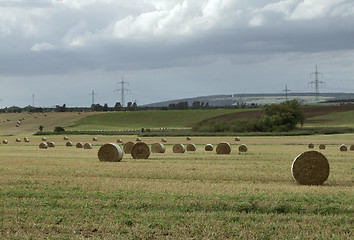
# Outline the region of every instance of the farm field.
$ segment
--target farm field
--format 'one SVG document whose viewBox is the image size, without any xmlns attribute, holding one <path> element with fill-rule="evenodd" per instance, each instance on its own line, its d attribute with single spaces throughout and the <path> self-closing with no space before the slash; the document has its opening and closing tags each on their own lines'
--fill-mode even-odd
<svg viewBox="0 0 354 240">
<path fill-rule="evenodd" d="M 135 160 L 128 154 L 124 154 L 123 161 L 116 163 L 99 162 L 97 155 L 98 149 L 104 143 L 115 142 L 120 137 L 124 142 L 135 141 L 137 136 L 98 136 L 98 142 L 92 142 L 92 136 L 69 136 L 71 142 L 91 142 L 94 149 L 88 150 L 66 147 L 62 136 L 46 136 L 48 141 L 55 141 L 56 147 L 43 150 L 37 148 L 42 139 L 37 136 L 30 136 L 30 143 L 16 142 L 14 136 L 0 138 L 8 140 L 8 144 L 0 144 L 0 238 L 5 239 L 204 239 L 353 239 L 354 165 L 354 151 L 340 152 L 338 147 L 343 143 L 349 146 L 354 143 L 354 134 L 291 137 L 242 137 L 240 142 L 235 142 L 234 137 L 194 137 L 188 142 L 185 137 L 167 137 L 165 154 L 151 154 L 148 160 Z M 293 180 L 290 170 L 293 159 L 301 153 L 308 150 L 308 143 L 315 143 L 315 150 L 320 151 L 328 158 L 330 165 L 330 176 L 323 186 L 301 186 Z M 231 155 L 218 155 L 214 152 L 204 152 L 204 146 L 209 143 L 215 146 L 222 141 L 228 141 L 232 146 Z M 198 151 L 179 154 L 172 153 L 172 146 L 177 143 L 195 143 Z M 155 142 L 160 142 L 161 138 L 146 137 L 141 139 L 149 145 Z M 248 152 L 238 153 L 238 144 L 247 144 Z M 318 144 L 326 144 L 326 150 L 318 150 Z"/>
</svg>

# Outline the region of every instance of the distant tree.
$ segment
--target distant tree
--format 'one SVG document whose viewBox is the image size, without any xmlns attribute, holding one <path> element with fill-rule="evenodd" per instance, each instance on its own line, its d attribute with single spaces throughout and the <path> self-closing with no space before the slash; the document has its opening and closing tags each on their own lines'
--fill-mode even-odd
<svg viewBox="0 0 354 240">
<path fill-rule="evenodd" d="M 108 111 L 109 110 L 108 105 L 109 104 L 105 103 L 102 109 L 102 111 Z"/>
<path fill-rule="evenodd" d="M 60 126 L 56 126 L 54 129 L 54 132 L 58 133 L 61 132 L 65 132 L 65 129 L 64 128 Z"/>
<path fill-rule="evenodd" d="M 122 106 L 120 102 L 116 102 L 115 107 L 114 105 L 114 110 L 117 111 L 118 111 L 122 110 Z"/>
<path fill-rule="evenodd" d="M 135 101 L 132 105 L 132 110 L 136 111 L 138 107 L 137 108 L 137 103 Z"/>
<path fill-rule="evenodd" d="M 42 132 L 44 128 L 41 124 L 39 127 L 39 131 Z"/>
</svg>

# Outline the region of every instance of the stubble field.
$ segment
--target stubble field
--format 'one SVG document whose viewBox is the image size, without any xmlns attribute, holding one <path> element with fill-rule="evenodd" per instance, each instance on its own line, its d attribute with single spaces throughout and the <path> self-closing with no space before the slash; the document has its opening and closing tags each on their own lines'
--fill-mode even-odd
<svg viewBox="0 0 354 240">
<path fill-rule="evenodd" d="M 235 142 L 233 137 L 194 137 L 188 142 L 186 138 L 168 137 L 165 154 L 151 154 L 148 160 L 135 160 L 128 154 L 124 155 L 122 162 L 114 163 L 100 162 L 97 156 L 98 148 L 105 143 L 114 142 L 121 137 L 124 142 L 135 141 L 136 136 L 98 136 L 98 142 L 92 142 L 92 136 L 70 136 L 71 142 L 90 142 L 94 145 L 92 150 L 88 150 L 65 147 L 65 141 L 60 136 L 48 136 L 47 140 L 56 142 L 56 147 L 41 150 L 37 147 L 42 140 L 38 137 L 30 137 L 30 143 L 15 143 L 15 137 L 7 138 L 9 144 L 0 144 L 0 238 L 7 239 L 206 239 L 353 239 L 353 211 L 354 193 L 353 189 L 354 151 L 340 152 L 338 147 L 344 143 L 349 146 L 354 143 L 354 134 L 290 137 L 242 137 L 240 142 Z M 293 159 L 308 149 L 307 144 L 313 142 L 317 151 L 320 143 L 326 144 L 326 149 L 320 151 L 328 158 L 331 168 L 329 178 L 323 186 L 300 186 L 292 178 L 290 170 Z M 215 147 L 221 141 L 226 141 L 233 145 L 231 155 L 217 155 L 214 148 L 213 152 L 204 151 L 205 144 L 210 143 Z M 198 151 L 179 154 L 171 152 L 174 143 L 195 143 Z M 238 144 L 248 144 L 248 153 L 238 153 Z M 161 138 L 142 138 L 149 146 L 154 142 L 160 142 Z"/>
</svg>

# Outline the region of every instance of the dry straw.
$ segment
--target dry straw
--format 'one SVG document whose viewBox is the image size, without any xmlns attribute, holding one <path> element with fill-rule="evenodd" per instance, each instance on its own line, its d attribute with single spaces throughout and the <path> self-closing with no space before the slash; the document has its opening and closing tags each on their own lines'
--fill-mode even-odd
<svg viewBox="0 0 354 240">
<path fill-rule="evenodd" d="M 121 148 L 117 144 L 113 143 L 109 143 L 101 146 L 98 152 L 98 157 L 100 161 L 111 162 L 119 162 L 122 160 L 123 156 L 123 152 Z"/>
<path fill-rule="evenodd" d="M 192 152 L 196 151 L 196 147 L 195 144 L 188 144 L 187 147 L 187 151 L 194 151 Z"/>
<path fill-rule="evenodd" d="M 354 151 L 354 145 L 351 145 L 350 148 L 351 151 Z"/>
<path fill-rule="evenodd" d="M 314 144 L 310 143 L 308 146 L 308 148 L 313 149 L 314 148 Z"/>
<path fill-rule="evenodd" d="M 347 146 L 344 144 L 343 143 L 340 147 L 340 151 L 347 151 Z"/>
<path fill-rule="evenodd" d="M 324 144 L 320 144 L 319 147 L 319 149 L 323 150 L 327 148 L 326 147 Z"/>
<path fill-rule="evenodd" d="M 98 141 L 97 137 L 95 137 L 91 140 L 94 141 Z"/>
<path fill-rule="evenodd" d="M 308 151 L 301 154 L 294 159 L 291 169 L 292 175 L 297 182 L 302 185 L 320 185 L 324 183 L 328 179 L 330 167 L 327 159 L 322 153 L 315 151 Z"/>
<path fill-rule="evenodd" d="M 136 140 L 137 142 L 141 142 L 143 140 L 141 138 L 137 138 Z"/>
<path fill-rule="evenodd" d="M 66 136 L 64 136 L 63 139 L 67 141 L 68 140 L 70 139 Z"/>
<path fill-rule="evenodd" d="M 79 142 L 76 144 L 76 148 L 83 148 L 83 143 Z"/>
<path fill-rule="evenodd" d="M 42 141 L 47 141 L 46 137 L 42 137 Z"/>
<path fill-rule="evenodd" d="M 29 138 L 27 137 L 25 137 L 24 140 L 24 142 L 30 142 Z"/>
<path fill-rule="evenodd" d="M 135 144 L 134 142 L 128 142 L 124 144 L 123 149 L 124 153 L 127 154 L 131 154 L 131 150 Z"/>
<path fill-rule="evenodd" d="M 51 148 L 55 147 L 55 143 L 53 142 L 49 142 L 47 143 L 48 147 L 53 147 Z"/>
<path fill-rule="evenodd" d="M 42 142 L 41 144 L 40 142 L 39 148 L 42 149 L 47 149 L 48 148 L 48 144 L 46 142 Z"/>
<path fill-rule="evenodd" d="M 17 137 L 16 142 L 21 142 L 21 140 L 22 139 L 18 138 Z"/>
<path fill-rule="evenodd" d="M 123 143 L 123 140 L 121 139 L 117 139 L 117 143 Z"/>
<path fill-rule="evenodd" d="M 212 144 L 206 144 L 205 149 L 205 151 L 213 151 L 214 148 Z"/>
<path fill-rule="evenodd" d="M 186 150 L 185 146 L 182 144 L 175 144 L 173 147 L 173 152 L 176 153 L 184 153 Z"/>
<path fill-rule="evenodd" d="M 241 138 L 237 137 L 236 136 L 235 141 L 240 141 L 240 139 Z"/>
<path fill-rule="evenodd" d="M 222 142 L 218 144 L 216 149 L 216 153 L 219 154 L 230 154 L 231 150 L 231 147 L 229 143 L 225 142 Z"/>
<path fill-rule="evenodd" d="M 186 140 L 190 141 L 191 139 L 192 138 L 188 136 L 187 138 L 186 136 Z"/>
<path fill-rule="evenodd" d="M 85 143 L 83 147 L 85 149 L 92 149 L 92 144 L 90 143 Z"/>
<path fill-rule="evenodd" d="M 150 150 L 149 146 L 145 143 L 141 142 L 135 143 L 131 150 L 131 154 L 134 159 L 148 159 L 150 155 Z"/>
<path fill-rule="evenodd" d="M 166 138 L 162 138 L 161 141 L 161 142 L 165 142 L 163 143 L 167 142 L 167 139 Z"/>
<path fill-rule="evenodd" d="M 151 148 L 151 152 L 154 153 L 165 153 L 166 149 L 164 144 L 160 143 L 156 143 L 156 142 L 152 144 Z"/>
<path fill-rule="evenodd" d="M 8 144 L 8 140 L 4 140 L 3 139 L 2 144 Z"/>
<path fill-rule="evenodd" d="M 240 153 L 241 152 L 247 152 L 248 151 L 248 147 L 244 144 L 241 144 L 243 145 L 240 145 L 238 149 Z"/>
<path fill-rule="evenodd" d="M 73 145 L 74 144 L 70 141 L 66 142 L 66 144 L 67 147 L 72 147 Z"/>
</svg>

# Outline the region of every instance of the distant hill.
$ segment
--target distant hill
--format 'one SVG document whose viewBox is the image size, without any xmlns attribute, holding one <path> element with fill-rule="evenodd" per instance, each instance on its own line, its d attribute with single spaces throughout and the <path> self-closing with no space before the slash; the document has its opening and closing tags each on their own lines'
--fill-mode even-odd
<svg viewBox="0 0 354 240">
<path fill-rule="evenodd" d="M 191 106 L 193 102 L 197 101 L 207 103 L 211 106 L 227 106 L 241 104 L 255 104 L 262 105 L 269 104 L 278 103 L 282 102 L 286 100 L 284 94 L 235 94 L 233 95 L 215 95 L 195 97 L 191 98 L 179 99 L 148 104 L 143 106 L 150 107 L 165 107 L 171 104 L 175 104 L 187 101 L 189 106 Z M 320 93 L 319 98 L 320 102 L 340 101 L 341 100 L 345 101 L 350 99 L 354 101 L 354 93 Z M 310 104 L 315 102 L 315 98 L 314 93 L 288 93 L 288 99 L 291 100 L 295 99 L 304 104 Z"/>
</svg>

